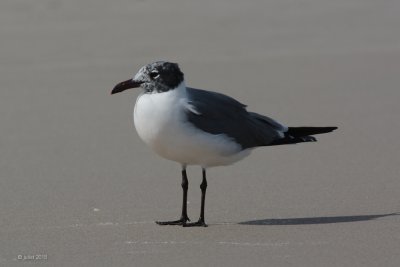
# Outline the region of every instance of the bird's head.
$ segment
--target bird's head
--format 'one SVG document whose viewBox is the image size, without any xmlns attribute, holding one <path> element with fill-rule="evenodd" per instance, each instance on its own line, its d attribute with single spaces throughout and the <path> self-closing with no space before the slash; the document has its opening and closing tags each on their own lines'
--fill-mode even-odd
<svg viewBox="0 0 400 267">
<path fill-rule="evenodd" d="M 137 72 L 134 78 L 118 83 L 113 89 L 111 93 L 112 94 L 118 93 L 127 90 L 127 89 L 140 87 L 144 89 L 145 93 L 159 93 L 164 92 L 175 89 L 178 85 L 182 83 L 184 79 L 184 76 L 179 67 L 177 63 L 174 63 L 162 61 L 158 61 L 144 66 Z"/>
</svg>

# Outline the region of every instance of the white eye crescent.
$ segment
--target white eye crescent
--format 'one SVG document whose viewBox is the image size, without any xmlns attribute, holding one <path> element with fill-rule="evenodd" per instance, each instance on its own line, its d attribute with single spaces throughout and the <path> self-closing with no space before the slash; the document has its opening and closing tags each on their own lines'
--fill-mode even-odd
<svg viewBox="0 0 400 267">
<path fill-rule="evenodd" d="M 159 77 L 159 73 L 157 71 L 153 71 L 149 74 L 152 79 L 158 78 Z"/>
</svg>

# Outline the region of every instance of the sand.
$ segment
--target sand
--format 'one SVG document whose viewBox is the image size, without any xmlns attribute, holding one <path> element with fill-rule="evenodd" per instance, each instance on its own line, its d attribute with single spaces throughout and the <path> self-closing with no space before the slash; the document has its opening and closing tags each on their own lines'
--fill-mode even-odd
<svg viewBox="0 0 400 267">
<path fill-rule="evenodd" d="M 400 31 L 400 2 L 387 0 L 293 1 L 157 1 L 99 0 L 77 1 L 37 0 L 3 0 L 0 4 L 0 130 L 0 266 L 364 266 L 399 266 L 400 262 L 400 124 L 399 120 L 400 108 Z M 159 227 L 153 221 L 177 218 L 181 210 L 180 165 L 160 158 L 142 143 L 133 128 L 132 109 L 138 90 L 110 96 L 110 91 L 116 83 L 128 79 L 143 65 L 155 60 L 171 60 L 179 63 L 190 86 L 214 90 L 231 95 L 249 106 L 249 110 L 268 115 L 291 126 L 339 126 L 339 131 L 319 137 L 317 143 L 257 149 L 247 159 L 232 166 L 210 169 L 206 206 L 207 228 Z M 201 171 L 197 166 L 189 169 L 189 217 L 196 221 L 199 215 Z"/>
</svg>

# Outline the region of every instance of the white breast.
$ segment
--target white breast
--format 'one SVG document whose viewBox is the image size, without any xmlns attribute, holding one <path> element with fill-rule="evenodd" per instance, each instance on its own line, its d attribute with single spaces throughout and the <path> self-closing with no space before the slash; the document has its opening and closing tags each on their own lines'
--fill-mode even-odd
<svg viewBox="0 0 400 267">
<path fill-rule="evenodd" d="M 251 150 L 246 150 L 242 151 L 240 146 L 225 135 L 213 135 L 202 131 L 196 128 L 186 120 L 185 110 L 187 106 L 186 86 L 183 83 L 175 89 L 167 92 L 151 94 L 141 94 L 136 101 L 134 112 L 134 123 L 137 131 L 142 140 L 161 156 L 167 159 L 179 162 L 186 165 L 200 165 L 204 167 L 223 165 L 227 165 L 241 159 L 249 154 Z"/>
</svg>

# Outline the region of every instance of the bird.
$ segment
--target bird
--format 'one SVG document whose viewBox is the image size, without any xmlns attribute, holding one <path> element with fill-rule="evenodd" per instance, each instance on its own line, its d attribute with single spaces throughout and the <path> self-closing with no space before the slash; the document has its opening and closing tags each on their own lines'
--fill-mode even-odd
<svg viewBox="0 0 400 267">
<path fill-rule="evenodd" d="M 316 138 L 312 135 L 328 133 L 334 131 L 338 127 L 288 127 L 269 117 L 248 111 L 245 105 L 229 96 L 216 92 L 188 87 L 185 83 L 184 75 L 177 63 L 165 61 L 156 61 L 141 67 L 134 77 L 119 83 L 112 89 L 111 94 L 115 94 L 133 88 L 138 88 L 142 89 L 136 100 L 133 113 L 133 119 L 136 130 L 140 138 L 161 157 L 179 163 L 181 167 L 181 185 L 183 192 L 182 207 L 180 219 L 170 221 L 155 221 L 159 225 L 178 225 L 186 227 L 207 226 L 205 219 L 205 201 L 207 185 L 206 170 L 212 167 L 230 165 L 248 156 L 252 150 L 258 147 L 315 142 Z M 188 180 L 186 168 L 192 165 L 200 166 L 202 170 L 200 218 L 196 221 L 191 223 L 187 212 Z"/>
</svg>

